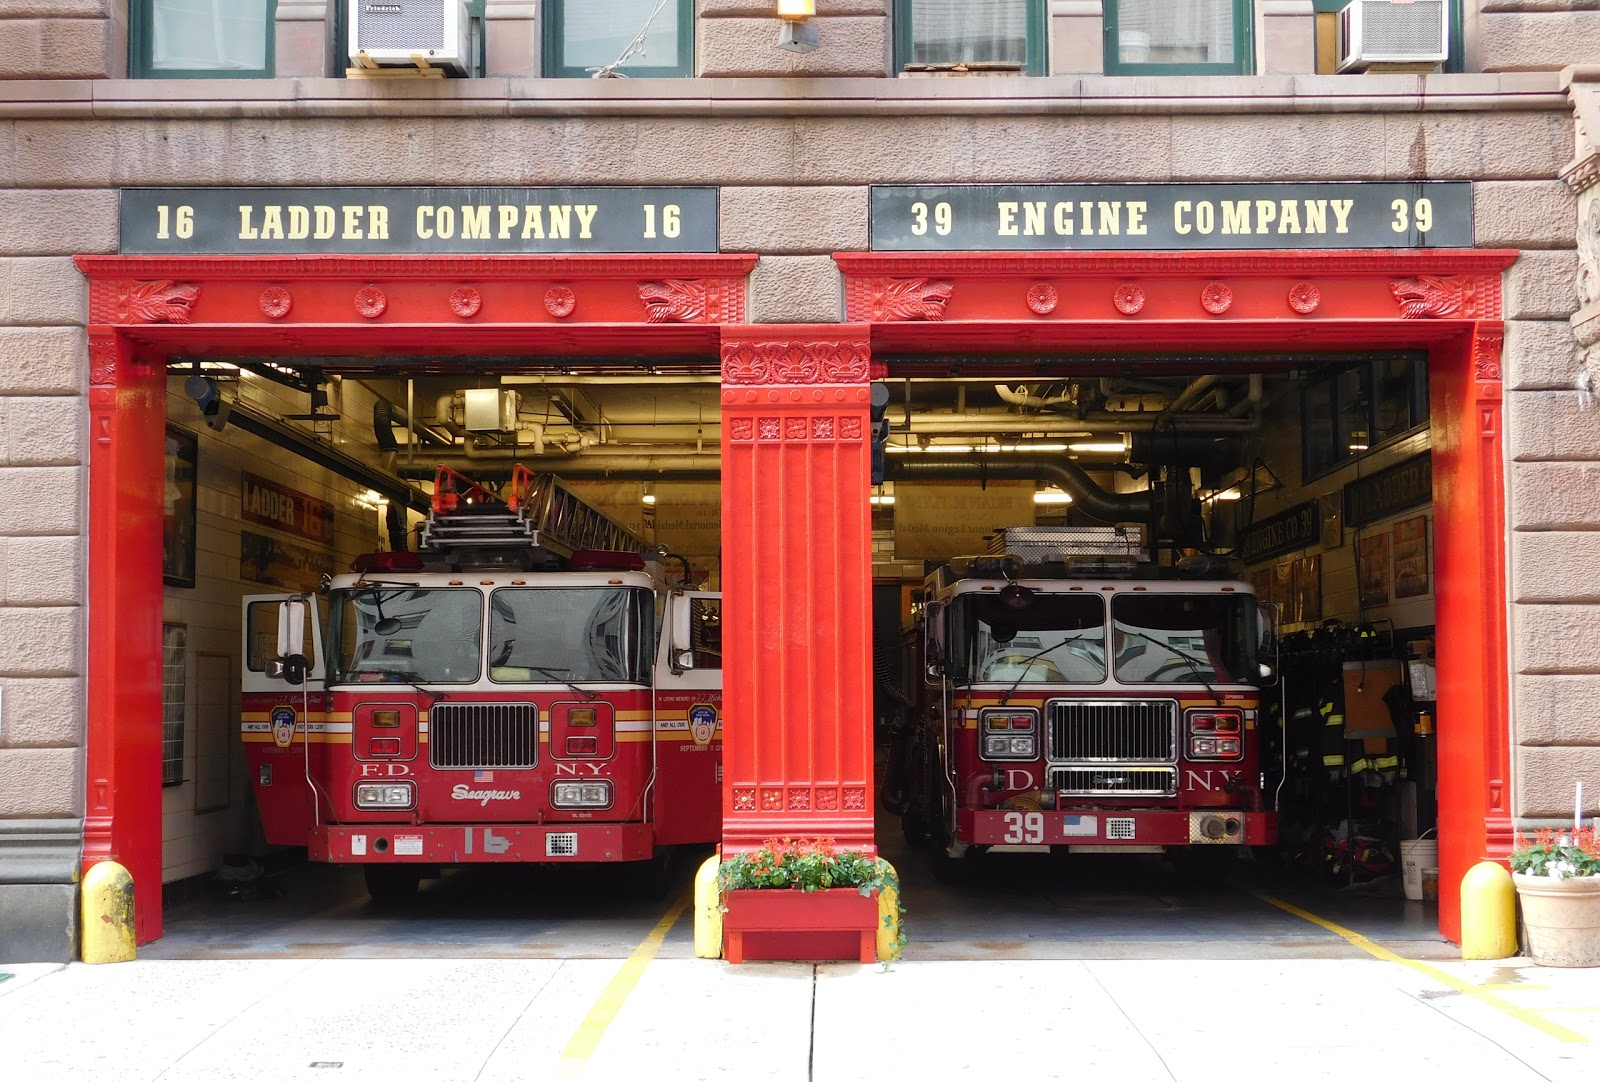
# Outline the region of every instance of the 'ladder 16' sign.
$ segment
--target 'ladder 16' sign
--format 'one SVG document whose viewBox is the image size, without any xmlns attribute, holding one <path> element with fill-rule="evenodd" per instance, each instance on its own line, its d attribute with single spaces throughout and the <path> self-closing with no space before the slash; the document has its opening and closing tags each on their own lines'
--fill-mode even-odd
<svg viewBox="0 0 1600 1082">
<path fill-rule="evenodd" d="M 713 187 L 630 188 L 612 187 L 515 188 L 454 187 L 446 188 L 354 187 L 344 188 L 124 189 L 121 195 L 121 253 L 128 254 L 402 254 L 713 253 L 718 250 L 718 190 Z"/>
<path fill-rule="evenodd" d="M 872 249 L 883 251 L 1032 251 L 1471 247 L 1473 243 L 1472 185 L 1463 181 L 1428 183 L 1338 183 L 872 186 L 870 204 Z"/>
</svg>

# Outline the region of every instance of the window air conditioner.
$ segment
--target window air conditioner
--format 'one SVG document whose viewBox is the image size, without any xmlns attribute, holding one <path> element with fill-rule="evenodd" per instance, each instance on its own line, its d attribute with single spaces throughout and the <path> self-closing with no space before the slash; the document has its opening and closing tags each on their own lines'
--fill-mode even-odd
<svg viewBox="0 0 1600 1082">
<path fill-rule="evenodd" d="M 457 75 L 467 75 L 472 65 L 470 48 L 471 24 L 465 0 L 348 0 L 348 52 L 352 64 L 361 66 L 363 53 L 367 60 L 380 66 L 411 66 L 419 56 L 432 66 L 444 68 Z"/>
<path fill-rule="evenodd" d="M 1362 71 L 1374 65 L 1397 64 L 1436 64 L 1448 59 L 1448 0 L 1352 0 L 1339 14 L 1339 72 Z"/>
</svg>

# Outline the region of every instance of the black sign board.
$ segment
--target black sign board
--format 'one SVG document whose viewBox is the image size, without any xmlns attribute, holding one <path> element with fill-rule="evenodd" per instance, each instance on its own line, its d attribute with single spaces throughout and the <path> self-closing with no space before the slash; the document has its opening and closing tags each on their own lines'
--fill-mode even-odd
<svg viewBox="0 0 1600 1082">
<path fill-rule="evenodd" d="M 120 252 L 127 254 L 428 254 L 711 253 L 718 251 L 718 189 L 712 187 L 408 188 L 404 187 L 310 188 L 124 189 L 121 194 Z"/>
<path fill-rule="evenodd" d="M 1308 501 L 1250 526 L 1244 532 L 1239 543 L 1238 556 L 1247 563 L 1253 563 L 1289 551 L 1305 548 L 1318 543 L 1320 536 L 1320 510 L 1318 501 Z"/>
<path fill-rule="evenodd" d="M 1473 186 L 1466 182 L 1400 183 L 1334 183 L 1019 185 L 875 185 L 870 189 L 871 249 L 882 251 L 1036 251 L 1472 247 L 1473 242 Z"/>
<path fill-rule="evenodd" d="M 1344 515 L 1346 523 L 1352 526 L 1360 526 L 1431 501 L 1431 452 L 1425 452 L 1397 465 L 1349 483 L 1344 487 Z"/>
</svg>

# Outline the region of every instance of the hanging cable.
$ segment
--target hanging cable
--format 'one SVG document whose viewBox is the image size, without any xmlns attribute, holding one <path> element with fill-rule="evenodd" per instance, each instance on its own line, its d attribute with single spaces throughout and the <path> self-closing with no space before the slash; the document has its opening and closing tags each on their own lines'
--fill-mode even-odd
<svg viewBox="0 0 1600 1082">
<path fill-rule="evenodd" d="M 654 21 L 666 5 L 669 0 L 658 0 L 644 25 L 624 49 L 617 59 L 607 65 L 586 69 L 592 78 L 628 78 L 628 75 L 616 70 L 637 54 L 644 50 L 646 38 Z"/>
</svg>

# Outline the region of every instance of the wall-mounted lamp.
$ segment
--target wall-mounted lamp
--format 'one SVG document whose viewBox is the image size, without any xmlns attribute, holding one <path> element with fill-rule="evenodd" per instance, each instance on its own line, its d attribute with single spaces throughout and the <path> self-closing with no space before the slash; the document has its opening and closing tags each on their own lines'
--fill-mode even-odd
<svg viewBox="0 0 1600 1082">
<path fill-rule="evenodd" d="M 783 20 L 777 44 L 780 49 L 798 53 L 810 52 L 821 43 L 818 28 L 807 21 L 815 12 L 815 0 L 777 0 L 777 15 Z"/>
</svg>

